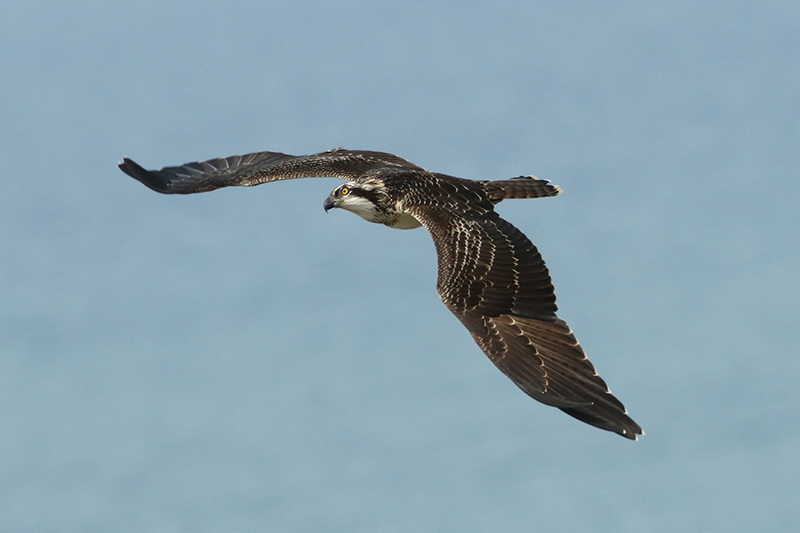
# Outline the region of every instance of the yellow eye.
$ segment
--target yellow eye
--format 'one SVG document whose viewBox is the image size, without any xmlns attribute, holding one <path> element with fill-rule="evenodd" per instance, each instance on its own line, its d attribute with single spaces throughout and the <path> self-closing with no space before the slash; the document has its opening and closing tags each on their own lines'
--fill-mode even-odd
<svg viewBox="0 0 800 533">
<path fill-rule="evenodd" d="M 344 196 L 350 193 L 350 189 L 348 187 L 344 187 L 340 190 L 340 194 Z"/>
</svg>

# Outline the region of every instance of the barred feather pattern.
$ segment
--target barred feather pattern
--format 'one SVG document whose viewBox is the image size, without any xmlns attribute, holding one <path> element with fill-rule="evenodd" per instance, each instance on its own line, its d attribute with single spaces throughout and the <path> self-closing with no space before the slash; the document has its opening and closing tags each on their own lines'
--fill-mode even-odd
<svg viewBox="0 0 800 533">
<path fill-rule="evenodd" d="M 611 394 L 605 382 L 597 373 L 568 325 L 556 315 L 556 299 L 549 272 L 537 249 L 525 235 L 482 202 L 471 199 L 474 189 L 468 192 L 461 190 L 448 193 L 452 205 L 447 209 L 409 208 L 432 235 L 439 259 L 438 292 L 444 303 L 467 328 L 476 342 L 493 363 L 523 391 L 536 400 L 558 408 L 584 422 L 635 440 L 642 430 L 628 415 L 622 403 Z M 463 187 L 472 188 L 468 181 Z"/>
</svg>

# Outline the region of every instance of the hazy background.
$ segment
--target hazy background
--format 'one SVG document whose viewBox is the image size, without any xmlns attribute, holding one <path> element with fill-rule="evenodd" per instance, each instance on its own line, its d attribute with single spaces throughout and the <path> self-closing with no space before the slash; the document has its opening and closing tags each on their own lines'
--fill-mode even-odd
<svg viewBox="0 0 800 533">
<path fill-rule="evenodd" d="M 12 532 L 119 531 L 551 531 L 797 531 L 800 526 L 799 260 L 800 198 L 800 4 L 787 1 L 563 2 L 327 2 L 290 0 L 261 2 L 0 2 L 0 530 Z M 393 152 L 434 171 L 480 180 L 535 173 L 565 189 L 559 198 L 505 202 L 497 209 L 536 242 L 554 274 L 561 312 L 610 386 L 647 433 L 637 444 L 586 425 L 528 398 L 495 369 L 435 294 L 436 254 L 426 231 L 396 232 L 341 211 L 324 214 L 321 204 L 338 180 L 304 180 L 183 197 L 160 196 L 119 172 L 115 164 L 126 154 L 148 168 L 262 150 L 307 154 L 339 146 Z"/>
</svg>

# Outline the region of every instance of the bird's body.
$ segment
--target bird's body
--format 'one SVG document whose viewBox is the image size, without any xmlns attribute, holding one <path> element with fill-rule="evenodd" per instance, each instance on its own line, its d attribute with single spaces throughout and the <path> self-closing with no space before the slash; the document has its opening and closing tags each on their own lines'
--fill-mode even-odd
<svg viewBox="0 0 800 533">
<path fill-rule="evenodd" d="M 368 221 L 403 230 L 424 226 L 432 235 L 438 255 L 438 292 L 445 305 L 460 319 L 492 362 L 522 390 L 540 402 L 559 408 L 577 419 L 634 440 L 642 431 L 608 389 L 565 322 L 556 316 L 555 294 L 548 271 L 537 249 L 525 235 L 494 212 L 494 205 L 505 199 L 546 197 L 559 194 L 561 190 L 544 180 L 528 177 L 489 181 L 474 181 L 431 172 L 395 155 L 378 152 L 337 149 L 306 156 L 293 156 L 276 152 L 261 152 L 148 171 L 126 158 L 119 166 L 126 173 L 158 192 L 184 194 L 207 191 L 226 186 L 250 186 L 278 180 L 306 177 L 338 177 L 349 181 L 337 187 L 325 201 L 325 209 L 342 208 L 353 212 Z"/>
</svg>

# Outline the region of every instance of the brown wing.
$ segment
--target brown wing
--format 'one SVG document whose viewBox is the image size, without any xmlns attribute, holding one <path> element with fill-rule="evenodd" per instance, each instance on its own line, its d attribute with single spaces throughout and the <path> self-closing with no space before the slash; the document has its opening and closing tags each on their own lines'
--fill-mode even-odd
<svg viewBox="0 0 800 533">
<path fill-rule="evenodd" d="M 119 165 L 120 169 L 155 191 L 167 194 L 188 194 L 208 191 L 227 186 L 251 186 L 273 181 L 307 177 L 335 177 L 357 181 L 368 171 L 383 168 L 400 168 L 424 169 L 396 155 L 381 152 L 349 150 L 339 148 L 317 154 L 297 156 L 267 151 L 197 162 L 149 171 L 126 157 Z"/>
<path fill-rule="evenodd" d="M 611 394 L 565 322 L 557 317 L 554 290 L 548 271 L 537 249 L 525 235 L 494 212 L 489 198 L 475 202 L 476 188 L 452 183 L 446 185 L 450 204 L 445 208 L 409 202 L 408 209 L 432 234 L 439 258 L 438 292 L 444 303 L 463 323 L 492 362 L 521 389 L 536 400 L 555 407 L 593 426 L 612 431 L 634 440 L 643 431 L 626 413 L 624 406 Z"/>
</svg>

